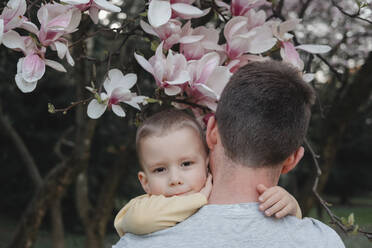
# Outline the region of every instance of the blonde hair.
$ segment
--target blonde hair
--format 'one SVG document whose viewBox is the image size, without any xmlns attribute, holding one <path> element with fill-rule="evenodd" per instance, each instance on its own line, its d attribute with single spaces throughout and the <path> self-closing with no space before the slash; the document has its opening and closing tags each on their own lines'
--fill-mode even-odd
<svg viewBox="0 0 372 248">
<path fill-rule="evenodd" d="M 141 141 L 151 136 L 164 136 L 171 131 L 178 130 L 184 128 L 190 128 L 197 132 L 203 144 L 206 153 L 208 154 L 208 148 L 205 140 L 205 136 L 204 132 L 202 128 L 193 116 L 190 115 L 183 111 L 174 109 L 168 109 L 157 113 L 148 118 L 138 127 L 136 135 L 136 148 L 138 157 L 141 163 L 141 156 L 140 149 Z"/>
</svg>

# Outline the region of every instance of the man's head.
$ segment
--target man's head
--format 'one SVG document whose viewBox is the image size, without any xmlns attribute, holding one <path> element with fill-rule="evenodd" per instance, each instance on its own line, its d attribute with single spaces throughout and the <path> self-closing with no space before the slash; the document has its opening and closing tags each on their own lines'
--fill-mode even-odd
<svg viewBox="0 0 372 248">
<path fill-rule="evenodd" d="M 218 129 L 225 155 L 231 160 L 237 163 L 256 167 L 273 166 L 280 164 L 298 149 L 303 142 L 308 126 L 311 114 L 310 108 L 314 101 L 315 96 L 312 88 L 303 81 L 299 72 L 294 68 L 282 62 L 273 61 L 250 63 L 238 70 L 231 78 L 224 90 L 219 101 L 216 114 L 216 118 Z"/>
<path fill-rule="evenodd" d="M 208 154 L 202 129 L 193 117 L 181 111 L 175 110 L 167 110 L 158 113 L 145 120 L 141 126 L 137 129 L 136 143 L 138 156 L 143 170 L 138 173 L 138 177 L 144 190 L 149 194 L 170 196 L 194 193 L 199 192 L 204 185 L 207 177 Z"/>
</svg>

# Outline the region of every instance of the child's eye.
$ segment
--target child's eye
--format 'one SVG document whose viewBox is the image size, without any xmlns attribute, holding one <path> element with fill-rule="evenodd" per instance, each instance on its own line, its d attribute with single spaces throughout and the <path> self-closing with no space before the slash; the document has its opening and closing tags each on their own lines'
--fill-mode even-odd
<svg viewBox="0 0 372 248">
<path fill-rule="evenodd" d="M 164 167 L 160 167 L 155 169 L 152 171 L 155 173 L 160 173 L 165 171 L 165 168 Z"/>
<path fill-rule="evenodd" d="M 190 166 L 192 163 L 191 161 L 186 161 L 182 163 L 181 166 L 184 167 Z"/>
</svg>

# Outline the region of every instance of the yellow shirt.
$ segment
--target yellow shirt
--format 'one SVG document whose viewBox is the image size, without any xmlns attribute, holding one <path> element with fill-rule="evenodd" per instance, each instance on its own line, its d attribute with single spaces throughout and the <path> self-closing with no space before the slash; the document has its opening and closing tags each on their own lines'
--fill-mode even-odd
<svg viewBox="0 0 372 248">
<path fill-rule="evenodd" d="M 162 195 L 148 195 L 148 194 L 139 196 L 133 199 L 121 209 L 115 218 L 114 225 L 120 237 L 127 233 L 127 232 L 139 235 L 146 234 L 171 227 L 184 220 L 196 212 L 201 207 L 208 203 L 204 194 L 198 193 L 182 196 L 166 197 Z"/>
</svg>

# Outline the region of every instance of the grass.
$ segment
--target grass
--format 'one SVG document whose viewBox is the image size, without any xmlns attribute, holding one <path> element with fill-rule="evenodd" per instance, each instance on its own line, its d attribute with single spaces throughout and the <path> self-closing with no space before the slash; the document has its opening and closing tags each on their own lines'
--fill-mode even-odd
<svg viewBox="0 0 372 248">
<path fill-rule="evenodd" d="M 362 230 L 372 232 L 372 198 L 356 198 L 351 200 L 351 206 L 341 206 L 335 205 L 331 207 L 332 212 L 337 216 L 346 218 L 352 213 L 354 214 L 355 224 L 359 225 Z M 330 218 L 327 213 L 323 209 L 322 218 L 318 217 L 314 208 L 308 216 L 318 219 L 334 228 L 340 236 L 344 242 L 346 248 L 368 248 L 372 247 L 372 242 L 367 239 L 364 235 L 358 234 L 346 234 L 339 228 L 331 224 L 330 223 Z M 330 201 L 334 201 L 332 198 L 332 200 L 326 199 Z"/>
</svg>

